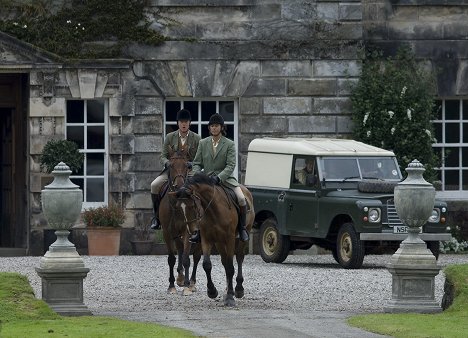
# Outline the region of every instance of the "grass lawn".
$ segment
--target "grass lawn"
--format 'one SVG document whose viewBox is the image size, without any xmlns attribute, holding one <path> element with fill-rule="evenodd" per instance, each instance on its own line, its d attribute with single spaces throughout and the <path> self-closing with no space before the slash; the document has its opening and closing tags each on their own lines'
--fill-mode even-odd
<svg viewBox="0 0 468 338">
<path fill-rule="evenodd" d="M 435 314 L 420 314 L 412 313 L 390 314 L 373 314 L 356 316 L 348 319 L 348 323 L 353 326 L 359 327 L 365 330 L 380 334 L 392 336 L 397 338 L 404 337 L 418 338 L 421 337 L 427 338 L 434 337 L 453 337 L 455 338 L 468 337 L 468 264 L 463 264 L 459 265 L 451 265 L 444 269 L 446 275 L 446 279 L 454 285 L 455 291 L 455 298 L 453 303 L 448 309 L 441 313 Z"/>
<path fill-rule="evenodd" d="M 0 273 L 0 338 L 13 338 L 26 337 L 30 338 L 57 337 L 77 338 L 88 337 L 92 338 L 101 337 L 195 337 L 190 332 L 183 330 L 150 323 L 132 322 L 114 318 L 93 316 L 71 317 L 62 317 L 49 308 L 45 302 L 35 298 L 34 293 L 26 277 L 16 273 Z"/>
</svg>

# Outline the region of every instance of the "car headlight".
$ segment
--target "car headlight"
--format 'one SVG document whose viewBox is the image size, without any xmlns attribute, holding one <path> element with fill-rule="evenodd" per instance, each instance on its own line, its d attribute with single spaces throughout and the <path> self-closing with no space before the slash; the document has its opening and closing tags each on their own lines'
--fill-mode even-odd
<svg viewBox="0 0 468 338">
<path fill-rule="evenodd" d="M 368 212 L 368 219 L 370 223 L 376 223 L 380 222 L 381 218 L 381 212 L 379 208 L 370 208 Z"/>
<path fill-rule="evenodd" d="M 432 211 L 431 215 L 428 219 L 428 222 L 433 223 L 438 223 L 440 220 L 440 213 L 439 209 L 435 208 Z"/>
</svg>

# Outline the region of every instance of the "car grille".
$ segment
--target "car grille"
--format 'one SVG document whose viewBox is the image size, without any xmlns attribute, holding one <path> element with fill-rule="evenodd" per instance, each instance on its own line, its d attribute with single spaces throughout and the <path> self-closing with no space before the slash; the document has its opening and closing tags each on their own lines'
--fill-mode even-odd
<svg viewBox="0 0 468 338">
<path fill-rule="evenodd" d="M 386 201 L 386 219 L 383 220 L 383 223 L 386 224 L 391 227 L 396 226 L 403 225 L 396 211 L 396 210 L 393 198 Z"/>
</svg>

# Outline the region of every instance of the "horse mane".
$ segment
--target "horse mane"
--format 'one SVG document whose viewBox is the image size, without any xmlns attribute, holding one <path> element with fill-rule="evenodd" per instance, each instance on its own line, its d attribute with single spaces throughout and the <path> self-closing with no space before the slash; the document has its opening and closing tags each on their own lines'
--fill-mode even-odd
<svg viewBox="0 0 468 338">
<path fill-rule="evenodd" d="M 210 176 L 209 176 L 202 172 L 197 172 L 192 176 L 188 178 L 186 182 L 188 185 L 197 184 L 206 184 L 212 186 L 213 186 L 213 182 L 211 181 Z"/>
</svg>

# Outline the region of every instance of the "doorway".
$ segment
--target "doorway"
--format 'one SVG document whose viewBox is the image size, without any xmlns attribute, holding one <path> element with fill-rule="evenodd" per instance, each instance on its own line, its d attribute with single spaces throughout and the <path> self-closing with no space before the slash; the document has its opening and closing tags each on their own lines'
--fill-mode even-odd
<svg viewBox="0 0 468 338">
<path fill-rule="evenodd" d="M 26 174 L 27 170 L 27 107 L 26 100 L 27 74 L 0 74 L 0 199 L 0 248 L 27 248 L 28 244 L 29 219 L 28 214 L 27 201 L 28 195 Z"/>
</svg>

